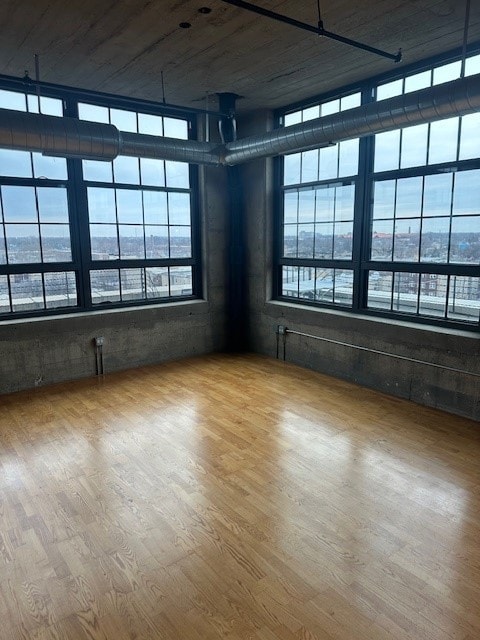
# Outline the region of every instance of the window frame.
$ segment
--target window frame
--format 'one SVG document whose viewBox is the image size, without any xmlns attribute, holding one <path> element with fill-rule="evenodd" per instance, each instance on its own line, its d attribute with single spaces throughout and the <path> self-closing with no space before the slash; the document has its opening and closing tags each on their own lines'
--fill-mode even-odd
<svg viewBox="0 0 480 640">
<path fill-rule="evenodd" d="M 65 180 L 38 178 L 28 178 L 0 176 L 0 185 L 45 187 L 66 186 L 69 215 L 69 226 L 72 257 L 71 262 L 43 262 L 12 264 L 0 264 L 0 276 L 57 272 L 74 272 L 77 291 L 77 305 L 22 311 L 11 311 L 0 313 L 0 322 L 26 318 L 45 317 L 131 307 L 142 307 L 201 299 L 203 294 L 201 267 L 201 239 L 199 205 L 199 182 L 197 165 L 189 164 L 189 189 L 141 185 L 125 185 L 112 181 L 108 187 L 169 192 L 186 192 L 190 194 L 191 230 L 191 256 L 187 258 L 153 258 L 123 259 L 102 261 L 92 260 L 87 197 L 87 187 L 97 184 L 83 178 L 82 159 L 66 158 L 67 176 Z M 114 269 L 189 266 L 192 270 L 192 295 L 146 298 L 93 304 L 89 273 L 93 270 Z M 41 97 L 58 99 L 62 101 L 64 117 L 79 118 L 78 105 L 82 102 L 115 109 L 134 111 L 151 115 L 180 119 L 187 122 L 188 139 L 197 139 L 197 125 L 194 111 L 170 105 L 91 91 L 71 88 L 47 83 L 40 83 Z M 36 94 L 37 84 L 29 80 L 0 75 L 0 89 L 22 93 Z"/>
<path fill-rule="evenodd" d="M 459 160 L 384 171 L 374 173 L 374 154 L 375 136 L 359 138 L 359 171 L 357 177 L 353 232 L 353 246 L 351 266 L 354 272 L 353 281 L 353 303 L 351 307 L 334 303 L 315 301 L 300 297 L 294 298 L 282 294 L 282 267 L 290 265 L 335 268 L 345 268 L 341 261 L 333 260 L 330 265 L 325 261 L 287 258 L 283 257 L 283 193 L 292 186 L 284 184 L 283 155 L 274 159 L 273 275 L 273 299 L 296 305 L 305 305 L 314 308 L 325 308 L 368 316 L 401 320 L 414 323 L 475 331 L 480 331 L 480 320 L 472 321 L 420 315 L 418 302 L 416 313 L 368 308 L 368 273 L 375 271 L 406 272 L 424 274 L 480 277 L 480 265 L 471 264 L 422 262 L 401 262 L 393 260 L 388 262 L 371 259 L 371 225 L 373 218 L 373 190 L 375 181 L 413 176 L 439 174 L 450 168 L 455 174 L 468 169 L 480 169 L 480 156 L 474 159 Z M 285 115 L 304 109 L 361 91 L 361 105 L 375 101 L 376 88 L 380 85 L 429 70 L 433 67 L 460 60 L 462 51 L 456 50 L 378 75 L 361 83 L 351 84 L 278 109 L 274 114 L 276 127 L 281 129 Z M 480 54 L 480 42 L 468 47 L 467 57 Z M 447 290 L 446 297 L 446 310 L 449 305 L 449 294 Z M 419 285 L 419 298 L 422 289 Z"/>
</svg>

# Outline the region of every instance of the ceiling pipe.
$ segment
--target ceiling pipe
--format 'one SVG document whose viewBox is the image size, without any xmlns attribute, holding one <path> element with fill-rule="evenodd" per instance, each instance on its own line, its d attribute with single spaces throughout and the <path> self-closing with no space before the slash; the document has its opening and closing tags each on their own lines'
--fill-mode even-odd
<svg viewBox="0 0 480 640">
<path fill-rule="evenodd" d="M 52 116 L 0 109 L 0 148 L 39 152 L 47 155 L 96 160 L 110 161 L 121 155 L 172 160 L 201 164 L 210 164 L 217 165 L 222 163 L 217 144 L 190 140 L 185 140 L 119 131 L 114 125 L 85 121 L 73 118 Z"/>
<path fill-rule="evenodd" d="M 352 139 L 480 111 L 480 74 L 411 93 L 380 101 L 307 122 L 271 131 L 264 134 L 230 142 L 222 146 L 212 143 L 189 140 L 181 140 L 134 133 L 120 132 L 113 125 L 0 109 L 0 148 L 36 151 L 51 155 L 111 161 L 118 155 L 123 155 L 171 160 L 201 164 L 217 165 L 221 164 L 234 165 L 260 158 L 304 151 L 344 140 Z"/>
<path fill-rule="evenodd" d="M 260 158 L 304 151 L 335 142 L 362 137 L 420 124 L 468 114 L 480 111 L 480 74 L 411 93 L 372 103 L 321 118 L 279 129 L 257 136 L 248 137 L 227 144 L 224 161 L 228 166 Z"/>
</svg>

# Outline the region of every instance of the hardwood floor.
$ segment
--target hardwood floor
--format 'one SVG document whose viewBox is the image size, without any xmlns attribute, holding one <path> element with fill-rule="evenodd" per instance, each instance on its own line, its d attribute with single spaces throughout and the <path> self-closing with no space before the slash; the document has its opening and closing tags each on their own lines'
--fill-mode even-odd
<svg viewBox="0 0 480 640">
<path fill-rule="evenodd" d="M 392 398 L 261 356 L 216 355 L 110 375 L 103 380 L 88 380 L 0 397 L 0 639 L 77 639 L 254 640 L 479 640 L 480 632 L 480 425 Z"/>
</svg>

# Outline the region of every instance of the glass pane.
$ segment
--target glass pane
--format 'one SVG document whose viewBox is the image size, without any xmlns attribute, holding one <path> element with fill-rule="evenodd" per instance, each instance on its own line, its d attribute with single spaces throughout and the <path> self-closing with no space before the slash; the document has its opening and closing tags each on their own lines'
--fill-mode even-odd
<svg viewBox="0 0 480 640">
<path fill-rule="evenodd" d="M 338 173 L 339 177 L 352 176 L 358 174 L 359 150 L 359 139 L 354 140 L 350 140 L 339 143 L 339 169 Z"/>
<path fill-rule="evenodd" d="M 120 257 L 122 259 L 145 259 L 144 236 L 144 230 L 143 225 L 119 225 Z"/>
<path fill-rule="evenodd" d="M 374 169 L 377 172 L 398 169 L 399 165 L 400 145 L 400 130 L 392 131 L 375 135 L 375 152 Z"/>
<path fill-rule="evenodd" d="M 41 224 L 41 233 L 43 257 L 43 262 L 68 262 L 72 260 L 70 237 L 70 230 L 68 225 L 60 224 Z"/>
<path fill-rule="evenodd" d="M 395 225 L 394 252 L 394 260 L 398 261 L 415 262 L 419 259 L 420 219 L 409 219 L 407 220 L 396 220 Z"/>
<path fill-rule="evenodd" d="M 4 275 L 0 275 L 0 313 L 8 313 L 11 311 L 10 304 L 8 286 L 8 278 Z"/>
<path fill-rule="evenodd" d="M 24 312 L 38 310 L 45 308 L 43 292 L 42 275 L 37 273 L 27 273 L 25 274 L 18 274 L 10 275 L 10 284 L 12 300 L 12 310 L 15 312 Z"/>
<path fill-rule="evenodd" d="M 285 127 L 294 125 L 299 123 L 302 122 L 302 114 L 301 110 L 290 114 L 286 114 L 284 117 L 284 125 Z"/>
<path fill-rule="evenodd" d="M 417 313 L 418 303 L 419 274 L 409 273 L 394 273 L 393 303 L 392 307 L 394 311 L 399 311 L 405 313 Z"/>
<path fill-rule="evenodd" d="M 187 121 L 174 118 L 164 117 L 164 134 L 166 137 L 182 139 L 188 139 L 188 125 Z"/>
<path fill-rule="evenodd" d="M 21 111 L 26 111 L 26 104 L 25 95 L 22 93 L 15 92 L 3 90 L 0 90 L 0 108 Z"/>
<path fill-rule="evenodd" d="M 299 297 L 305 299 L 310 300 L 314 300 L 315 286 L 315 268 L 311 267 L 299 267 Z"/>
<path fill-rule="evenodd" d="M 451 211 L 452 196 L 453 174 L 448 173 L 425 176 L 424 185 L 423 208 L 423 216 L 449 216 Z"/>
<path fill-rule="evenodd" d="M 180 266 L 178 267 L 170 267 L 169 273 L 170 281 L 170 295 L 174 297 L 192 295 L 192 268 L 187 266 Z"/>
<path fill-rule="evenodd" d="M 396 183 L 393 179 L 389 181 L 384 181 L 376 182 L 374 188 L 373 219 L 389 219 L 394 217 L 395 203 L 395 191 Z"/>
<path fill-rule="evenodd" d="M 48 156 L 45 156 L 40 153 L 32 153 L 34 172 L 34 176 L 37 178 L 41 178 L 63 180 L 67 180 L 67 166 L 65 158 Z"/>
<path fill-rule="evenodd" d="M 311 107 L 303 110 L 302 113 L 302 121 L 305 122 L 310 120 L 315 119 L 320 117 L 320 108 L 318 104 L 317 106 Z"/>
<path fill-rule="evenodd" d="M 336 259 L 351 259 L 352 255 L 353 231 L 353 222 L 336 222 L 334 232 L 334 253 L 333 257 Z"/>
<path fill-rule="evenodd" d="M 396 217 L 401 218 L 416 217 L 420 215 L 421 211 L 422 189 L 422 177 L 411 177 L 413 178 L 398 179 L 397 184 L 396 209 Z"/>
<path fill-rule="evenodd" d="M 68 213 L 67 190 L 62 188 L 37 187 L 37 197 L 40 221 L 42 222 L 59 223 L 68 223 L 69 218 Z"/>
<path fill-rule="evenodd" d="M 62 101 L 58 99 L 49 98 L 45 97 L 41 97 L 40 100 L 41 113 L 47 115 L 51 115 L 59 117 L 63 116 L 63 112 Z M 38 95 L 28 95 L 27 97 L 28 111 L 31 113 L 39 113 Z"/>
<path fill-rule="evenodd" d="M 90 222 L 116 223 L 116 216 L 115 193 L 114 189 L 88 187 L 87 191 L 89 218 Z"/>
<path fill-rule="evenodd" d="M 146 268 L 146 290 L 147 298 L 156 298 L 167 297 L 170 295 L 169 286 L 169 273 L 167 267 L 157 267 L 153 268 Z"/>
<path fill-rule="evenodd" d="M 461 160 L 473 158 L 477 157 L 479 154 L 480 140 L 480 113 L 474 113 L 462 117 L 461 122 L 461 133 L 459 159 Z"/>
<path fill-rule="evenodd" d="M 334 188 L 319 188 L 316 192 L 316 222 L 324 222 L 333 221 L 335 212 L 335 199 L 336 193 Z"/>
<path fill-rule="evenodd" d="M 191 257 L 191 229 L 187 226 L 169 226 L 170 242 L 170 258 L 177 258 L 184 257 L 186 258 Z"/>
<path fill-rule="evenodd" d="M 317 193 L 313 190 L 303 190 L 298 193 L 299 202 L 298 209 L 298 221 L 301 223 L 310 223 L 315 221 L 315 193 Z"/>
<path fill-rule="evenodd" d="M 479 322 L 480 300 L 480 278 L 461 276 L 451 276 L 450 281 L 448 305 L 448 318 L 451 319 L 475 322 Z"/>
<path fill-rule="evenodd" d="M 422 124 L 407 128 L 402 130 L 401 159 L 401 168 L 425 165 L 426 161 L 427 155 L 428 124 Z"/>
<path fill-rule="evenodd" d="M 455 161 L 457 157 L 458 138 L 459 118 L 455 117 L 437 122 L 431 123 L 430 128 L 430 133 L 429 154 L 428 163 L 431 164 L 446 162 Z"/>
<path fill-rule="evenodd" d="M 189 166 L 187 163 L 170 161 L 166 161 L 166 186 L 174 188 L 189 188 Z"/>
<path fill-rule="evenodd" d="M 461 61 L 450 63 L 436 68 L 433 72 L 433 85 L 441 84 L 442 83 L 451 81 L 459 78 L 461 71 Z"/>
<path fill-rule="evenodd" d="M 5 240 L 4 235 L 3 226 L 4 225 L 0 224 L 0 264 L 6 264 L 6 255 Z"/>
<path fill-rule="evenodd" d="M 377 101 L 397 96 L 402 94 L 403 90 L 403 80 L 400 79 L 380 86 L 377 89 Z"/>
<path fill-rule="evenodd" d="M 118 259 L 119 255 L 117 231 L 116 225 L 100 224 L 90 224 L 91 252 L 92 260 L 103 260 Z"/>
<path fill-rule="evenodd" d="M 335 277 L 334 300 L 335 304 L 340 304 L 352 306 L 353 300 L 353 270 L 335 270 Z"/>
<path fill-rule="evenodd" d="M 424 218 L 422 225 L 421 252 L 421 261 L 427 262 L 444 263 L 448 262 L 448 252 L 449 240 L 450 222 L 450 218 Z"/>
<path fill-rule="evenodd" d="M 353 220 L 354 214 L 354 207 L 355 189 L 354 185 L 348 185 L 335 188 L 335 221 L 348 221 Z"/>
<path fill-rule="evenodd" d="M 284 266 L 282 268 L 282 295 L 292 297 L 298 297 L 299 279 L 299 271 L 298 267 Z"/>
<path fill-rule="evenodd" d="M 117 210 L 118 222 L 126 224 L 129 223 L 143 224 L 142 191 L 135 190 L 117 189 L 116 192 Z"/>
<path fill-rule="evenodd" d="M 111 303 L 120 301 L 120 292 L 119 271 L 110 269 L 108 270 L 95 270 L 90 272 L 92 300 L 93 304 Z"/>
<path fill-rule="evenodd" d="M 315 300 L 317 301 L 329 303 L 333 302 L 334 290 L 334 269 L 318 268 L 317 267 L 315 275 Z"/>
<path fill-rule="evenodd" d="M 37 208 L 34 187 L 12 186 L 2 186 L 3 213 L 5 222 L 37 222 Z"/>
<path fill-rule="evenodd" d="M 340 110 L 342 111 L 354 108 L 360 106 L 361 102 L 361 94 L 362 93 L 358 92 L 341 98 L 341 106 Z"/>
<path fill-rule="evenodd" d="M 148 191 L 144 191 L 143 194 L 144 218 L 146 224 L 168 224 L 167 194 L 162 192 Z"/>
<path fill-rule="evenodd" d="M 109 123 L 109 117 L 108 108 L 83 103 L 79 103 L 78 107 L 79 111 L 79 119 L 86 120 L 96 122 L 105 123 Z"/>
<path fill-rule="evenodd" d="M 320 150 L 319 180 L 324 180 L 338 177 L 338 163 L 339 147 L 336 143 L 335 145 L 325 147 Z"/>
<path fill-rule="evenodd" d="M 392 298 L 393 274 L 390 272 L 384 272 L 370 271 L 368 279 L 368 308 L 391 310 Z"/>
<path fill-rule="evenodd" d="M 0 175 L 7 177 L 21 177 L 28 178 L 32 177 L 32 171 L 31 156 L 29 152 L 13 150 L 0 149 Z"/>
<path fill-rule="evenodd" d="M 469 264 L 480 264 L 480 216 L 469 216 L 467 217 L 452 217 L 450 255 L 450 262 Z"/>
<path fill-rule="evenodd" d="M 371 260 L 388 261 L 392 260 L 393 244 L 393 232 L 394 220 L 387 220 L 385 221 L 374 221 L 373 223 L 371 243 Z"/>
<path fill-rule="evenodd" d="M 163 136 L 163 119 L 161 116 L 157 116 L 148 114 L 138 113 L 138 129 L 139 133 L 158 136 Z"/>
<path fill-rule="evenodd" d="M 122 301 L 137 300 L 146 299 L 145 276 L 144 269 L 139 268 L 137 269 L 120 269 L 121 289 L 121 295 Z"/>
<path fill-rule="evenodd" d="M 288 224 L 284 226 L 284 240 L 283 257 L 297 257 L 297 249 L 298 227 L 296 224 Z"/>
<path fill-rule="evenodd" d="M 315 258 L 324 259 L 331 259 L 333 256 L 333 236 L 334 226 L 330 223 L 324 223 L 318 224 L 315 225 Z"/>
<path fill-rule="evenodd" d="M 312 150 L 310 151 L 304 152 L 301 154 L 302 160 L 301 182 L 304 183 L 316 181 L 318 180 L 318 164 L 319 150 Z"/>
<path fill-rule="evenodd" d="M 284 194 L 284 223 L 297 223 L 298 198 L 298 192 L 294 191 L 286 191 Z"/>
<path fill-rule="evenodd" d="M 157 258 L 169 258 L 169 243 L 168 226 L 145 226 L 145 233 L 146 255 L 146 259 Z"/>
<path fill-rule="evenodd" d="M 103 182 L 112 182 L 112 163 L 110 162 L 87 160 L 82 161 L 84 179 L 88 181 Z"/>
<path fill-rule="evenodd" d="M 118 156 L 113 162 L 114 181 L 118 183 L 131 184 L 140 184 L 139 173 L 139 161 L 136 157 Z"/>
<path fill-rule="evenodd" d="M 300 183 L 301 153 L 297 153 L 284 156 L 284 184 L 287 185 L 292 184 L 296 184 Z"/>
<path fill-rule="evenodd" d="M 467 58 L 466 62 L 465 71 L 465 75 L 472 75 L 480 73 L 480 55 L 472 56 Z"/>
<path fill-rule="evenodd" d="M 135 112 L 128 111 L 116 109 L 111 108 L 110 111 L 110 120 L 113 125 L 117 127 L 121 131 L 137 133 L 137 117 Z"/>
<path fill-rule="evenodd" d="M 140 158 L 140 162 L 141 180 L 143 185 L 158 186 L 165 187 L 165 162 L 162 160 Z"/>
<path fill-rule="evenodd" d="M 75 275 L 73 272 L 60 272 L 56 273 L 45 273 L 44 278 L 46 301 L 46 308 L 71 307 L 77 305 L 77 295 Z"/>
<path fill-rule="evenodd" d="M 322 104 L 321 107 L 321 116 L 324 117 L 331 114 L 338 113 L 340 109 L 340 100 L 336 99 Z"/>
<path fill-rule="evenodd" d="M 435 274 L 422 274 L 420 280 L 420 290 L 419 313 L 426 316 L 445 317 L 448 276 Z"/>
<path fill-rule="evenodd" d="M 40 242 L 38 225 L 34 224 L 6 224 L 5 229 L 7 244 L 8 261 L 10 264 L 31 263 L 37 263 L 41 262 Z"/>
<path fill-rule="evenodd" d="M 190 225 L 191 221 L 190 208 L 190 195 L 187 193 L 180 193 L 170 192 L 168 195 L 169 223 L 171 225 Z"/>
<path fill-rule="evenodd" d="M 430 70 L 428 70 L 405 78 L 405 87 L 404 92 L 406 93 L 419 90 L 431 86 L 431 79 L 432 75 Z"/>
<path fill-rule="evenodd" d="M 454 187 L 453 215 L 480 214 L 480 170 L 473 170 L 471 171 L 458 172 L 455 174 Z"/>
<path fill-rule="evenodd" d="M 308 258 L 312 259 L 314 255 L 314 238 L 315 224 L 298 224 L 298 257 Z"/>
</svg>

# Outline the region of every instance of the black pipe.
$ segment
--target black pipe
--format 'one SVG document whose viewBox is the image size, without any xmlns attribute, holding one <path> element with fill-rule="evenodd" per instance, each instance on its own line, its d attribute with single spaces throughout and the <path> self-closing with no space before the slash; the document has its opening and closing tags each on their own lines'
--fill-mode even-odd
<svg viewBox="0 0 480 640">
<path fill-rule="evenodd" d="M 321 36 L 326 37 L 357 48 L 367 51 L 394 61 L 399 63 L 403 57 L 400 49 L 397 54 L 392 54 L 351 39 L 338 35 L 323 28 L 321 21 L 318 26 L 314 26 L 250 3 L 243 0 L 222 0 L 223 2 L 278 21 Z"/>
</svg>

